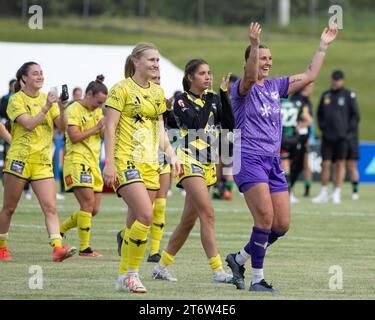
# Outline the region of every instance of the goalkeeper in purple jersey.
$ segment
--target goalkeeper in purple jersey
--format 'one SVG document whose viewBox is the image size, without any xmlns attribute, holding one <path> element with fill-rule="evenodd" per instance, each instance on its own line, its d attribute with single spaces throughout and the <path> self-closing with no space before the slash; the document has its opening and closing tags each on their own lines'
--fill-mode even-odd
<svg viewBox="0 0 375 320">
<path fill-rule="evenodd" d="M 299 90 L 316 79 L 324 60 L 329 44 L 337 37 L 337 25 L 325 29 L 321 36 L 320 45 L 311 62 L 305 72 L 293 76 L 267 79 L 272 65 L 272 57 L 270 49 L 260 43 L 261 26 L 257 23 L 251 23 L 248 32 L 251 45 L 246 48 L 244 72 L 243 78 L 238 80 L 231 89 L 233 113 L 235 118 L 236 128 L 241 130 L 240 139 L 235 139 L 233 166 L 234 179 L 239 189 L 244 195 L 246 202 L 254 220 L 254 224 L 249 242 L 236 254 L 229 254 L 226 260 L 233 273 L 235 283 L 238 289 L 244 289 L 244 263 L 251 258 L 252 272 L 252 278 L 249 290 L 254 291 L 277 292 L 274 288 L 265 281 L 263 271 L 263 264 L 267 247 L 288 231 L 290 222 L 290 208 L 288 188 L 284 173 L 281 167 L 280 154 L 280 149 L 282 129 L 280 109 L 280 98 L 286 98 L 290 94 Z"/>
</svg>

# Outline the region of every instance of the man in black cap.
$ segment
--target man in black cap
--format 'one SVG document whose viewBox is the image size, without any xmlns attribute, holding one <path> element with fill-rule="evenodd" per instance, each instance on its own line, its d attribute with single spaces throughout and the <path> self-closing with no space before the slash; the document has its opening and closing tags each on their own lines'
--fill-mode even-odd
<svg viewBox="0 0 375 320">
<path fill-rule="evenodd" d="M 316 203 L 323 203 L 328 202 L 328 192 L 327 187 L 329 180 L 330 169 L 332 162 L 335 162 L 334 182 L 335 188 L 332 197 L 333 204 L 339 204 L 341 201 L 341 187 L 343 183 L 345 174 L 345 161 L 348 156 L 358 159 L 358 133 L 359 111 L 355 93 L 349 90 L 344 87 L 344 73 L 340 70 L 335 70 L 332 75 L 331 89 L 322 94 L 318 108 L 317 114 L 318 122 L 322 135 L 322 140 L 321 151 L 323 160 L 321 178 L 321 187 L 320 194 L 312 200 Z M 351 174 L 353 179 L 352 182 L 358 186 L 358 171 L 356 176 Z M 350 146 L 355 148 L 353 154 L 348 154 Z"/>
</svg>

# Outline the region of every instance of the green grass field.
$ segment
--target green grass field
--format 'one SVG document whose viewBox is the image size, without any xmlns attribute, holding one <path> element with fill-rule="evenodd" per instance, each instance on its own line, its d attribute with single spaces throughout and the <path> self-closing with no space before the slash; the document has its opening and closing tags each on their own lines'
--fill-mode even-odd
<svg viewBox="0 0 375 320">
<path fill-rule="evenodd" d="M 61 19 L 45 19 L 43 30 L 32 30 L 27 27 L 27 21 L 22 21 L 11 19 L 0 19 L 0 41 L 34 42 L 51 43 L 79 43 L 129 45 L 142 41 L 152 42 L 156 44 L 162 54 L 183 70 L 187 61 L 193 58 L 201 57 L 208 61 L 213 72 L 216 87 L 218 87 L 221 77 L 229 72 L 242 76 L 243 56 L 244 50 L 248 44 L 247 35 L 247 26 L 215 27 L 209 27 L 199 30 L 193 26 L 179 24 L 156 19 L 146 20 L 144 34 L 138 33 L 139 21 L 134 18 L 94 18 L 87 20 L 77 19 L 77 17 L 68 17 Z M 362 20 L 363 29 L 357 30 L 348 18 L 344 28 L 340 32 L 337 40 L 330 48 L 325 63 L 315 83 L 315 91 L 312 97 L 313 106 L 316 109 L 321 93 L 330 87 L 330 75 L 333 69 L 339 68 L 345 70 L 347 77 L 346 86 L 356 92 L 361 113 L 360 136 L 361 140 L 375 140 L 375 131 L 372 126 L 375 119 L 375 108 L 373 108 L 373 98 L 372 85 L 375 81 L 375 73 L 370 71 L 374 67 L 373 53 L 375 49 L 375 44 L 373 40 L 375 33 L 370 22 L 371 13 L 366 13 Z M 313 35 L 308 30 L 307 20 L 295 19 L 289 29 L 282 30 L 272 27 L 272 35 L 264 25 L 262 40 L 271 48 L 273 57 L 273 68 L 271 72 L 272 77 L 290 75 L 303 72 L 309 64 L 314 53 L 319 45 L 320 34 L 323 27 L 323 20 L 319 21 Z M 49 70 L 44 70 L 47 78 Z"/>
<path fill-rule="evenodd" d="M 174 265 L 174 272 L 179 281 L 172 283 L 152 279 L 150 274 L 153 264 L 143 261 L 141 267 L 142 280 L 149 291 L 146 295 L 138 295 L 115 292 L 114 288 L 119 262 L 117 254 L 116 233 L 123 225 L 126 209 L 123 202 L 112 194 L 104 194 L 100 214 L 93 220 L 92 246 L 105 256 L 95 259 L 76 256 L 61 263 L 51 262 L 51 250 L 44 225 L 44 217 L 34 197 L 30 202 L 22 198 L 12 222 L 9 245 L 13 256 L 13 262 L 0 262 L 0 299 L 46 299 L 50 300 L 69 299 L 151 299 L 162 300 L 185 299 L 235 300 L 250 299 L 375 299 L 375 286 L 374 273 L 375 245 L 373 199 L 375 192 L 375 185 L 360 185 L 360 201 L 350 201 L 350 187 L 347 183 L 343 189 L 343 202 L 339 205 L 313 205 L 310 200 L 301 198 L 301 203 L 292 207 L 292 220 L 290 232 L 282 239 L 268 250 L 265 266 L 266 279 L 281 291 L 277 295 L 259 294 L 236 290 L 233 285 L 214 284 L 211 280 L 211 273 L 200 242 L 198 223 L 187 242 L 177 256 Z M 219 251 L 223 258 L 229 253 L 239 249 L 246 243 L 253 223 L 243 198 L 236 192 L 234 202 L 214 201 L 216 213 L 216 232 Z M 168 198 L 166 232 L 161 245 L 163 249 L 179 218 L 184 199 L 175 188 L 173 196 Z M 33 290 L 29 288 L 29 268 L 32 264 L 42 266 L 44 281 L 42 290 Z M 343 290 L 329 290 L 329 268 L 333 265 L 340 265 L 343 271 Z M 68 195 L 66 200 L 57 202 L 60 221 L 66 218 L 78 207 L 73 195 Z M 76 230 L 71 230 L 67 237 L 67 242 L 71 245 L 79 245 Z M 250 270 L 246 270 L 246 286 L 249 286 Z M 297 196 L 301 197 L 302 189 L 300 183 L 296 191 Z M 313 196 L 319 191 L 316 183 L 313 187 Z"/>
</svg>

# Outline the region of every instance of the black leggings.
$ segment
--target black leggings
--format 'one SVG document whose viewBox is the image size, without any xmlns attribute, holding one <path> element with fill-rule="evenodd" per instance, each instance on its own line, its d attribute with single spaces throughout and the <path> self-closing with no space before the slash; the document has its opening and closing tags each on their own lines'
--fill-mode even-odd
<svg viewBox="0 0 375 320">
<path fill-rule="evenodd" d="M 290 188 L 292 188 L 297 180 L 300 174 L 303 169 L 305 153 L 306 153 L 306 141 L 308 140 L 303 137 L 300 137 L 300 139 L 293 151 L 292 150 L 291 155 L 290 182 Z"/>
</svg>

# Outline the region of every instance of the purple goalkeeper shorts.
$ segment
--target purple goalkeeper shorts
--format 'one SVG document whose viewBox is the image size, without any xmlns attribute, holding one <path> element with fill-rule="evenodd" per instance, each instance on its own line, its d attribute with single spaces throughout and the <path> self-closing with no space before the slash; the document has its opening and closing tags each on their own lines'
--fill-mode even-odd
<svg viewBox="0 0 375 320">
<path fill-rule="evenodd" d="M 233 170 L 239 172 L 233 176 L 240 192 L 244 193 L 258 183 L 267 183 L 270 189 L 270 193 L 274 193 L 286 191 L 288 190 L 288 186 L 284 172 L 282 169 L 280 157 L 256 155 L 245 153 L 241 153 L 241 156 L 236 159 L 236 156 L 234 159 Z M 239 170 L 234 170 L 239 167 Z"/>
</svg>

